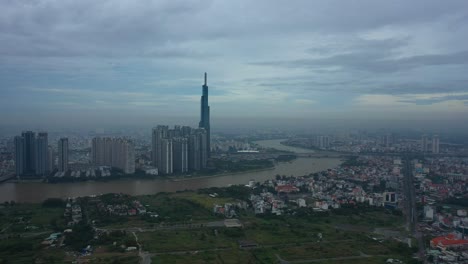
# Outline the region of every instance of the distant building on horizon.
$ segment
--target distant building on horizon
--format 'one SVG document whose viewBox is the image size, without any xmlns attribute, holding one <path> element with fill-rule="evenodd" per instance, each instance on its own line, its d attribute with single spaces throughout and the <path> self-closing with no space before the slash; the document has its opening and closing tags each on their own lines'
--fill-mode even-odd
<svg viewBox="0 0 468 264">
<path fill-rule="evenodd" d="M 317 141 L 318 144 L 317 144 L 320 149 L 328 149 L 330 145 L 330 144 L 329 140 L 330 141 L 328 136 L 318 136 Z"/>
<path fill-rule="evenodd" d="M 64 172 L 68 171 L 68 161 L 69 145 L 68 138 L 60 138 L 58 142 L 58 171 L 60 172 Z"/>
<path fill-rule="evenodd" d="M 421 142 L 421 151 L 423 152 L 427 152 L 428 150 L 428 139 L 427 135 L 424 134 L 422 137 Z"/>
<path fill-rule="evenodd" d="M 432 139 L 432 153 L 437 154 L 439 153 L 439 137 L 438 135 L 434 135 Z"/>
<path fill-rule="evenodd" d="M 382 135 L 381 140 L 381 144 L 386 147 L 390 147 L 397 143 L 396 133 L 390 133 L 388 134 Z"/>
</svg>

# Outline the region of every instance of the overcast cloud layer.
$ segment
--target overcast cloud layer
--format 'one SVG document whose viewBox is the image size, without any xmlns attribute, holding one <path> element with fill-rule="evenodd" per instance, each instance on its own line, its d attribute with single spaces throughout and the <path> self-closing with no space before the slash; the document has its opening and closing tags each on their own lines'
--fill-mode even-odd
<svg viewBox="0 0 468 264">
<path fill-rule="evenodd" d="M 19 0 L 0 0 L 0 122 L 4 124 L 69 122 L 94 125 L 104 120 L 111 123 L 158 122 L 158 118 L 177 116 L 192 117 L 197 122 L 203 72 L 207 71 L 210 90 L 210 102 L 213 118 L 280 117 L 400 119 L 452 119 L 461 122 L 468 121 L 468 2 L 415 0 L 369 1 L 273 1 L 269 0 L 243 1 L 169 1 Z"/>
</svg>

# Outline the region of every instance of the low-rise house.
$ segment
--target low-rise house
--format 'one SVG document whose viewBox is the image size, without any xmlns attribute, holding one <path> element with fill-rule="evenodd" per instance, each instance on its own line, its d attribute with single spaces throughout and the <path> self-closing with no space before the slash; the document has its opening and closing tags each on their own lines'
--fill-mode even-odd
<svg viewBox="0 0 468 264">
<path fill-rule="evenodd" d="M 462 239 L 458 237 L 454 234 L 448 234 L 450 235 L 439 237 L 437 237 L 431 240 L 430 244 L 432 248 L 440 248 L 444 250 L 449 249 L 454 249 L 467 248 L 468 250 L 468 240 L 466 239 Z"/>
</svg>

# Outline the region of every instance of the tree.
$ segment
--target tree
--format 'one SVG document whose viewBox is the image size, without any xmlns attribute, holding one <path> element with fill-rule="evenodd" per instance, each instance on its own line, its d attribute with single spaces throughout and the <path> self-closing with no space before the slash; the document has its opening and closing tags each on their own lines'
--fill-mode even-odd
<svg viewBox="0 0 468 264">
<path fill-rule="evenodd" d="M 56 208 L 60 208 L 65 206 L 65 201 L 59 198 L 47 198 L 42 204 L 43 207 Z"/>
</svg>

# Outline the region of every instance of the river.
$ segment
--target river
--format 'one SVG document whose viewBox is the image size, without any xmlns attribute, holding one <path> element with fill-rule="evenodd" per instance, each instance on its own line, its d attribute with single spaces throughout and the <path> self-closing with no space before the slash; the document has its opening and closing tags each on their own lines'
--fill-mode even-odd
<svg viewBox="0 0 468 264">
<path fill-rule="evenodd" d="M 272 148 L 283 151 L 289 151 L 297 153 L 314 153 L 315 151 L 310 149 L 288 146 L 281 144 L 281 142 L 287 140 L 285 139 L 276 139 L 272 140 L 267 140 L 255 141 L 253 142 L 263 147 Z"/>
<path fill-rule="evenodd" d="M 93 182 L 93 181 L 74 183 L 63 183 L 53 184 L 28 182 L 24 183 L 9 182 L 0 184 L 0 202 L 8 201 L 25 202 L 40 202 L 48 198 L 55 197 L 59 197 L 63 198 L 108 193 L 112 192 L 119 193 L 126 193 L 132 195 L 136 195 L 153 194 L 159 192 L 171 192 L 188 189 L 197 189 L 211 187 L 222 187 L 231 184 L 247 184 L 250 179 L 262 182 L 266 180 L 274 178 L 276 174 L 300 176 L 338 166 L 341 163 L 339 158 L 299 158 L 291 162 L 286 162 L 278 163 L 273 169 L 254 172 L 248 172 L 212 177 L 188 179 L 183 181 L 161 180 L 140 180 L 136 179 L 118 180 L 106 182 Z M 281 140 L 265 140 L 255 142 L 263 147 L 268 147 L 275 148 L 279 145 L 282 146 L 281 150 L 286 150 L 295 152 L 302 151 L 303 154 L 304 149 L 297 148 L 280 145 Z"/>
</svg>

